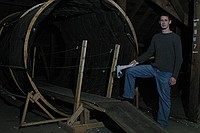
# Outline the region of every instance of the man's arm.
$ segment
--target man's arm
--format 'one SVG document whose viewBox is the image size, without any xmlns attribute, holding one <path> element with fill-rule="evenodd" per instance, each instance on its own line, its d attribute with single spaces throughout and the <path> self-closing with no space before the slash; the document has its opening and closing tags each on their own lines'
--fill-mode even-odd
<svg viewBox="0 0 200 133">
<path fill-rule="evenodd" d="M 148 59 L 154 55 L 155 49 L 155 37 L 153 37 L 150 45 L 147 51 L 140 56 L 135 59 L 136 61 L 140 63 L 141 62 L 147 61 Z"/>
<path fill-rule="evenodd" d="M 174 45 L 175 53 L 175 59 L 174 68 L 172 76 L 173 77 L 176 79 L 177 79 L 179 71 L 180 71 L 181 65 L 183 61 L 182 54 L 182 46 L 180 38 L 178 37 L 175 41 L 175 47 Z"/>
</svg>

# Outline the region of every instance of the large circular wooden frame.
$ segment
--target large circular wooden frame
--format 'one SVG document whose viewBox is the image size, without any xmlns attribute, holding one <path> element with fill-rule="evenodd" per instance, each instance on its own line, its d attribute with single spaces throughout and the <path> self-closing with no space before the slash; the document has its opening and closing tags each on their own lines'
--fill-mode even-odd
<svg viewBox="0 0 200 133">
<path fill-rule="evenodd" d="M 50 5 L 54 2 L 56 1 L 54 0 L 50 0 L 44 3 L 39 4 L 31 8 L 24 13 L 20 18 L 24 17 L 27 14 L 36 8 L 40 6 L 41 6 L 40 8 L 35 14 L 31 20 L 26 33 L 24 44 L 23 56 L 24 64 L 25 69 L 27 69 L 27 65 L 28 51 L 29 39 L 35 23 L 42 12 Z M 118 9 L 122 15 L 124 19 L 128 24 L 131 30 L 132 34 L 133 35 L 136 46 L 136 54 L 140 53 L 139 52 L 138 47 L 138 43 L 135 31 L 133 26 L 130 20 L 126 14 L 121 7 L 112 0 L 104 0 L 106 3 L 111 5 Z M 40 99 L 50 108 L 54 111 L 61 115 L 65 116 L 69 116 L 64 113 L 58 110 L 53 106 L 46 100 L 45 99 L 39 91 L 36 85 L 33 81 L 31 77 L 27 71 L 26 74 L 35 94 L 37 94 L 36 93 L 40 95 Z M 26 95 L 25 93 L 20 87 L 15 79 L 14 75 L 13 74 L 12 69 L 9 69 L 13 79 L 15 82 L 15 83 L 22 92 L 22 93 Z M 55 119 L 53 116 L 52 119 Z M 0 32 L 3 30 L 2 28 Z"/>
</svg>

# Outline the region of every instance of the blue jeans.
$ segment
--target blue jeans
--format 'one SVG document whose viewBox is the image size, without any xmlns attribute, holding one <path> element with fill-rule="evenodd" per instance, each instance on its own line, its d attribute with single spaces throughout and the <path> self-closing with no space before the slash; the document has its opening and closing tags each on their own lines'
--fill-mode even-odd
<svg viewBox="0 0 200 133">
<path fill-rule="evenodd" d="M 168 72 L 162 72 L 155 68 L 150 65 L 140 65 L 138 66 L 132 67 L 127 69 L 126 72 L 125 77 L 124 92 L 123 97 L 133 99 L 134 97 L 135 80 L 137 77 L 142 78 L 146 78 L 155 77 L 156 81 L 157 89 L 159 96 L 159 107 L 157 121 L 161 126 L 165 128 L 166 127 L 168 126 L 168 119 L 170 111 L 170 92 L 171 88 L 169 84 L 169 81 L 172 75 L 172 73 Z"/>
</svg>

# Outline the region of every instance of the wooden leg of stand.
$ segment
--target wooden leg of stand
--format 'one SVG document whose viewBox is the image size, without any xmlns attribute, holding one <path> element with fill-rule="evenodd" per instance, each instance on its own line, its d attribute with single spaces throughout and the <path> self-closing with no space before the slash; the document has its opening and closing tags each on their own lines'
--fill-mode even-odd
<svg viewBox="0 0 200 133">
<path fill-rule="evenodd" d="M 82 103 L 76 111 L 75 111 L 71 117 L 67 122 L 67 123 L 70 127 L 76 120 L 77 122 L 77 119 L 83 111 L 84 109 Z"/>
<path fill-rule="evenodd" d="M 25 118 L 27 113 L 28 105 L 30 100 L 31 94 L 32 96 L 33 91 L 29 93 L 28 93 L 25 104 L 23 113 L 21 123 L 22 125 L 25 121 Z"/>
<path fill-rule="evenodd" d="M 85 124 L 89 123 L 90 117 L 90 111 L 87 109 L 85 107 L 81 115 L 80 116 L 80 122 L 81 124 Z"/>
</svg>

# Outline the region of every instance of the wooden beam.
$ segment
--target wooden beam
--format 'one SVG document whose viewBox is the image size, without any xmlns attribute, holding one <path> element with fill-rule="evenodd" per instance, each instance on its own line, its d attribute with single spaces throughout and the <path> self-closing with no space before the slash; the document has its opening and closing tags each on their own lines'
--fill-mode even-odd
<svg viewBox="0 0 200 133">
<path fill-rule="evenodd" d="M 171 3 L 174 8 L 176 11 L 181 20 L 183 21 L 185 25 L 188 25 L 188 16 L 184 11 L 183 7 L 181 5 L 179 0 L 171 0 Z"/>
<path fill-rule="evenodd" d="M 168 0 L 149 0 L 154 3 L 158 6 L 164 10 L 169 13 L 181 22 L 183 22 L 180 18 L 176 12 L 176 11 Z"/>
<path fill-rule="evenodd" d="M 200 0 L 194 0 L 194 9 L 193 26 L 193 43 L 191 65 L 190 85 L 189 90 L 189 107 L 188 116 L 190 120 L 197 121 L 199 118 L 200 120 L 200 113 L 198 109 L 200 106 L 200 99 L 199 101 L 200 93 L 200 68 L 199 70 L 200 62 Z"/>
</svg>

